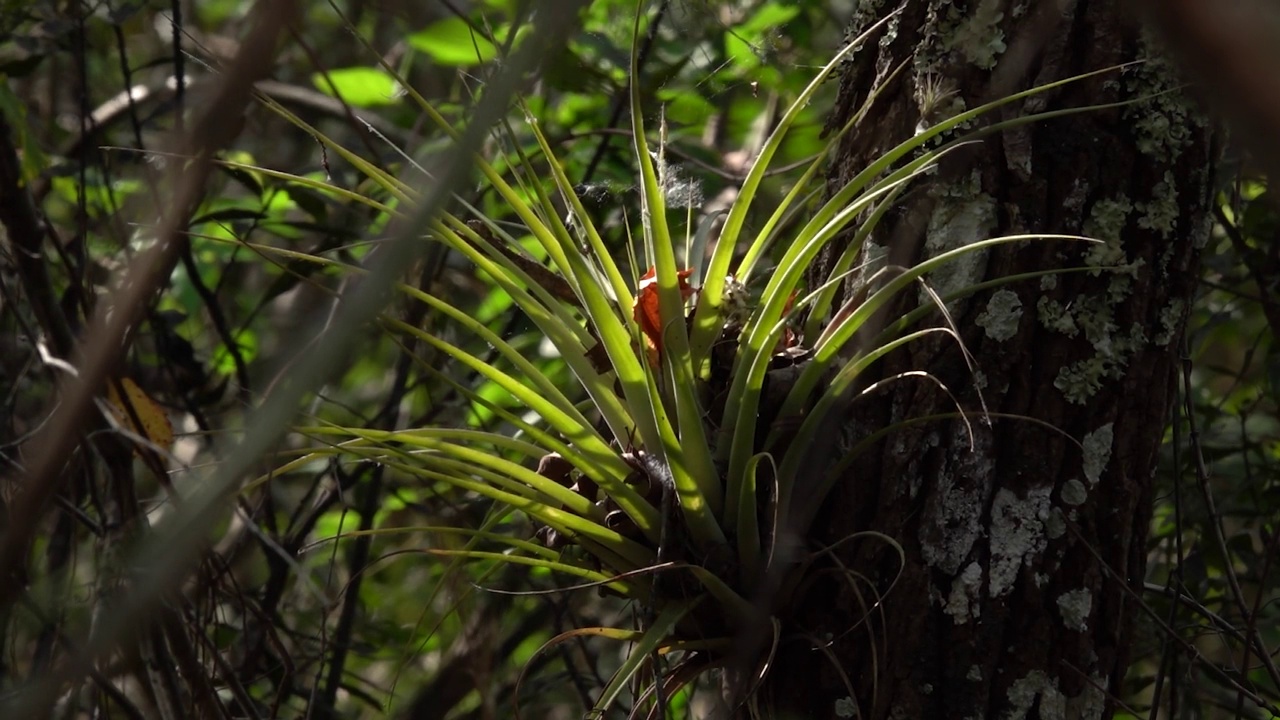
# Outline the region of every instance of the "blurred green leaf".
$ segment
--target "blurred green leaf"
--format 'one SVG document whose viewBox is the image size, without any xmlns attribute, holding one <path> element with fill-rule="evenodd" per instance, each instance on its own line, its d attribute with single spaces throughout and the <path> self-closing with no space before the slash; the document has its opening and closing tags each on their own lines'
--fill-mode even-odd
<svg viewBox="0 0 1280 720">
<path fill-rule="evenodd" d="M 800 13 L 800 8 L 792 4 L 771 2 L 764 5 L 748 20 L 725 35 L 725 53 L 739 69 L 746 70 L 758 67 L 764 63 L 764 54 L 762 46 L 772 31 L 789 21 Z"/>
<path fill-rule="evenodd" d="M 495 59 L 499 50 L 487 39 L 475 33 L 464 19 L 456 17 L 451 17 L 432 24 L 426 28 L 410 35 L 406 39 L 410 46 L 431 56 L 437 64 L 464 67 L 477 65 Z"/>
<path fill-rule="evenodd" d="M 398 81 L 382 69 L 369 67 L 350 67 L 331 70 L 326 73 L 313 73 L 312 83 L 321 91 L 332 96 L 339 97 L 346 102 L 357 107 L 373 107 L 393 105 L 399 102 L 401 92 Z"/>
<path fill-rule="evenodd" d="M 699 94 L 682 89 L 672 88 L 659 91 L 658 98 L 666 103 L 665 108 L 666 116 L 669 121 L 680 124 L 691 125 L 704 123 L 716 112 L 716 108 L 709 101 Z"/>
<path fill-rule="evenodd" d="M 258 339 L 256 333 L 247 330 L 239 332 L 235 336 L 234 341 L 243 360 L 247 363 L 253 361 L 258 351 Z M 225 345 L 220 345 L 213 355 L 212 364 L 216 371 L 225 375 L 231 375 L 235 373 L 235 365 L 231 354 Z"/>
</svg>

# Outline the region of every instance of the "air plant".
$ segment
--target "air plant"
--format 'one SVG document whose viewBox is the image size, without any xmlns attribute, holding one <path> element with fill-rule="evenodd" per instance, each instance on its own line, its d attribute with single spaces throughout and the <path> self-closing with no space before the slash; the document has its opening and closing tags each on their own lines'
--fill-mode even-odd
<svg viewBox="0 0 1280 720">
<path fill-rule="evenodd" d="M 886 353 L 934 333 L 960 337 L 948 324 L 915 330 L 915 324 L 956 297 L 991 286 L 974 286 L 888 323 L 870 341 L 853 339 L 894 296 L 959 256 L 1034 238 L 1016 236 L 979 240 L 906 268 L 882 269 L 838 306 L 839 287 L 853 269 L 861 245 L 909 184 L 932 170 L 942 156 L 977 136 L 951 137 L 987 111 L 1063 83 L 1020 93 L 932 123 L 876 160 L 803 216 L 793 232 L 785 222 L 807 199 L 832 147 L 865 113 L 876 95 L 828 144 L 779 203 L 762 211 L 760 185 L 790 128 L 823 81 L 888 18 L 843 47 L 789 106 L 755 158 L 707 256 L 710 232 L 680 239 L 671 229 L 660 175 L 664 146 L 651 146 L 637 83 L 631 89 L 633 154 L 638 174 L 641 258 L 626 265 L 613 257 L 550 146 L 526 108 L 525 119 L 542 157 L 538 163 L 515 144 L 507 176 L 478 154 L 473 160 L 484 180 L 520 220 L 516 233 L 458 198 L 466 214 L 441 213 L 428 223 L 429 238 L 462 257 L 504 291 L 554 346 L 571 373 L 571 382 L 556 382 L 521 352 L 449 299 L 403 284 L 398 289 L 490 347 L 499 360 L 487 361 L 454 342 L 387 316 L 381 320 L 386 329 L 419 342 L 505 390 L 528 412 L 521 416 L 491 405 L 510 433 L 463 427 L 424 427 L 394 431 L 322 425 L 297 429 L 321 442 L 270 473 L 277 478 L 326 456 L 380 463 L 393 472 L 490 499 L 496 507 L 483 529 L 454 529 L 469 538 L 463 548 L 428 551 L 457 560 L 490 560 L 541 568 L 637 603 L 645 619 L 637 628 L 592 628 L 589 633 L 631 643 L 627 656 L 596 700 L 594 711 L 605 712 L 637 680 L 646 679 L 631 714 L 659 716 L 671 694 L 713 668 L 725 668 L 751 632 L 767 639 L 737 667 L 745 695 L 767 670 L 772 644 L 791 627 L 791 611 L 830 550 L 809 545 L 808 525 L 849 459 L 836 457 L 819 474 L 802 472 L 818 432 L 853 395 L 858 376 Z M 415 190 L 273 105 L 397 199 L 411 204 Z M 823 285 L 803 289 L 803 275 L 821 249 L 842 232 L 851 238 Z M 433 106 L 406 84 L 407 94 L 442 132 L 459 134 Z M 523 517 L 535 528 L 526 537 L 493 530 L 500 521 Z M 422 368 L 477 404 L 486 401 L 433 367 Z M 546 262 L 536 261 L 523 251 L 517 236 L 531 236 Z M 1051 113 L 988 125 L 982 133 L 1038 119 Z M 326 183 L 277 173 L 277 177 L 336 192 Z M 748 212 L 769 217 L 757 232 L 747 230 Z M 394 214 L 390 207 L 351 192 L 347 197 Z M 585 632 L 579 628 L 547 642 L 546 649 Z M 638 0 L 634 32 L 639 35 L 644 2 Z M 633 49 L 631 74 L 640 73 Z"/>
</svg>

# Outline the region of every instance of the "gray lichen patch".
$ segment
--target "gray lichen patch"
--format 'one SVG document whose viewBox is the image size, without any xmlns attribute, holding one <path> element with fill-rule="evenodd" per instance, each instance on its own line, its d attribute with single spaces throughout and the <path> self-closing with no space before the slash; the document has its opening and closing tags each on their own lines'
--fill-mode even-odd
<svg viewBox="0 0 1280 720">
<path fill-rule="evenodd" d="M 1062 501 L 1066 504 L 1072 506 L 1078 506 L 1084 503 L 1087 498 L 1087 490 L 1082 482 L 1076 478 L 1071 478 L 1064 483 L 1061 493 Z"/>
<path fill-rule="evenodd" d="M 997 226 L 996 201 L 988 194 L 981 192 L 981 179 L 976 170 L 968 179 L 958 182 L 943 192 L 930 218 L 926 233 L 925 251 L 931 257 L 987 239 Z M 930 275 L 929 281 L 937 293 L 944 297 L 981 281 L 986 273 L 987 251 L 973 251 L 958 257 Z M 930 301 L 922 289 L 920 300 L 922 304 Z"/>
<path fill-rule="evenodd" d="M 1073 338 L 1080 332 L 1069 307 L 1064 306 L 1057 301 L 1042 295 L 1037 302 L 1037 317 L 1045 327 Z"/>
<path fill-rule="evenodd" d="M 1045 529 L 1046 535 L 1049 540 L 1054 540 L 1060 538 L 1066 534 L 1066 519 L 1060 509 L 1055 507 L 1051 509 L 1048 516 L 1045 520 Z"/>
<path fill-rule="evenodd" d="M 969 438 L 963 426 L 957 423 L 949 446 L 963 449 L 955 452 L 947 467 L 937 478 L 931 501 L 926 506 L 918 535 L 922 558 L 929 566 L 954 577 L 965 564 L 974 545 L 983 534 L 983 515 L 993 468 L 990 433 L 977 433 L 972 452 L 968 448 Z"/>
<path fill-rule="evenodd" d="M 990 382 L 986 374 L 981 371 L 975 369 L 973 373 L 973 386 L 979 390 L 984 390 L 988 387 Z"/>
<path fill-rule="evenodd" d="M 1082 332 L 1093 348 L 1093 355 L 1061 367 L 1053 383 L 1070 403 L 1083 405 L 1102 389 L 1105 380 L 1123 378 L 1130 360 L 1147 338 L 1142 324 L 1134 322 L 1125 333 L 1117 324 L 1114 311 L 1131 295 L 1135 280 L 1146 262 L 1142 257 L 1130 261 L 1121 239 L 1135 209 L 1143 214 L 1137 218 L 1138 226 L 1164 233 L 1171 231 L 1177 220 L 1176 193 L 1171 175 L 1166 175 L 1166 180 L 1154 188 L 1151 200 L 1136 204 L 1123 195 L 1098 200 L 1092 205 L 1082 231 L 1096 242 L 1085 251 L 1084 261 L 1094 277 L 1108 271 L 1111 275 L 1105 292 L 1075 298 L 1065 306 L 1059 301 L 1043 296 L 1036 302 L 1039 322 L 1049 329 L 1074 338 Z"/>
<path fill-rule="evenodd" d="M 1140 152 L 1168 163 L 1175 163 L 1183 149 L 1191 144 L 1193 129 L 1205 126 L 1206 118 L 1192 107 L 1181 89 L 1183 82 L 1178 76 L 1168 56 L 1149 29 L 1144 27 L 1141 40 L 1141 51 L 1146 61 L 1124 68 L 1125 87 L 1129 95 L 1138 101 L 1126 108 L 1125 117 L 1133 123 L 1137 138 L 1137 146 Z"/>
<path fill-rule="evenodd" d="M 1114 317 L 1115 293 L 1109 290 L 1105 296 L 1083 297 L 1065 306 L 1058 301 L 1042 296 L 1036 303 L 1037 314 L 1043 326 L 1074 338 L 1081 330 L 1101 356 L 1111 360 L 1116 360 L 1115 334 L 1116 326 Z"/>
<path fill-rule="evenodd" d="M 837 717 L 842 718 L 853 718 L 857 713 L 857 706 L 855 701 L 849 695 L 835 700 L 834 710 Z"/>
<path fill-rule="evenodd" d="M 1083 472 L 1090 485 L 1096 485 L 1100 480 L 1102 474 L 1110 460 L 1114 435 L 1114 423 L 1109 422 L 1089 433 L 1082 439 L 1083 453 Z"/>
<path fill-rule="evenodd" d="M 983 494 L 982 488 L 957 487 L 947 479 L 943 479 L 938 488 L 938 507 L 931 513 L 933 529 L 929 530 L 926 524 L 922 524 L 920 535 L 922 557 L 928 565 L 953 575 L 958 570 L 982 532 L 981 521 Z"/>
<path fill-rule="evenodd" d="M 1087 631 L 1087 621 L 1092 607 L 1092 594 L 1087 588 L 1080 588 L 1075 590 L 1068 591 L 1059 596 L 1056 601 L 1065 626 L 1069 629 L 1079 632 Z"/>
<path fill-rule="evenodd" d="M 1139 271 L 1146 263 L 1145 259 L 1139 258 L 1118 268 L 1109 281 L 1106 297 L 1109 303 L 1117 305 L 1124 301 L 1131 293 L 1134 281 L 1137 277 Z"/>
<path fill-rule="evenodd" d="M 1085 222 L 1082 229 L 1086 236 L 1101 242 L 1090 246 L 1085 255 L 1085 264 L 1096 269 L 1089 271 L 1095 276 L 1101 273 L 1103 267 L 1123 265 L 1127 259 L 1121 240 L 1121 234 L 1134 207 L 1128 199 L 1121 195 L 1111 199 L 1100 200 L 1092 206 L 1089 218 Z"/>
<path fill-rule="evenodd" d="M 1074 302 L 1076 322 L 1084 332 L 1086 338 L 1093 345 L 1100 355 L 1105 357 L 1113 354 L 1112 339 L 1116 328 L 1111 305 L 1100 298 L 1086 297 Z"/>
<path fill-rule="evenodd" d="M 1004 17 L 1003 0 L 983 0 L 967 3 L 968 7 L 960 7 L 951 0 L 927 0 L 925 18 L 921 26 L 921 41 L 913 58 L 913 76 L 937 72 L 944 67 L 956 62 L 967 62 L 986 70 L 994 69 L 997 59 L 1007 48 L 1004 32 L 1000 25 Z"/>
<path fill-rule="evenodd" d="M 1090 681 L 1078 696 L 1067 698 L 1058 687 L 1057 681 L 1040 670 L 1032 670 L 1025 676 L 1014 681 L 1006 694 L 1011 708 L 1003 715 L 1003 720 L 1021 720 L 1032 717 L 1031 711 L 1038 701 L 1038 717 L 1042 720 L 1098 720 L 1104 711 L 1106 694 L 1098 688 L 1108 688 L 1109 681 L 1095 672 L 1090 674 Z"/>
<path fill-rule="evenodd" d="M 984 328 L 987 336 L 998 341 L 1008 340 L 1016 334 L 1023 313 L 1021 300 L 1017 294 L 1008 290 L 1000 290 L 992 295 L 985 310 L 974 320 L 977 325 Z"/>
<path fill-rule="evenodd" d="M 982 575 L 982 568 L 977 562 L 973 562 L 955 579 L 949 596 L 943 609 L 946 614 L 952 617 L 955 625 L 963 625 L 971 619 L 978 619 L 981 614 L 980 596 Z"/>
<path fill-rule="evenodd" d="M 1123 379 L 1130 359 L 1147 340 L 1144 327 L 1139 323 L 1132 323 L 1128 333 L 1119 333 L 1113 318 L 1113 305 L 1107 296 L 1085 298 L 1076 302 L 1072 311 L 1072 322 L 1084 331 L 1095 352 L 1092 356 L 1061 368 L 1054 382 L 1055 387 L 1061 391 L 1069 402 L 1083 405 L 1102 388 L 1103 379 Z"/>
<path fill-rule="evenodd" d="M 1010 593 L 1023 565 L 1032 562 L 1046 547 L 1044 520 L 1050 515 L 1050 487 L 1037 487 L 1030 490 L 1026 498 L 1021 498 L 1011 490 L 1002 487 L 996 492 L 991 511 L 990 534 L 990 547 L 989 596 L 994 599 Z"/>
<path fill-rule="evenodd" d="M 982 69 L 987 70 L 994 68 L 997 59 L 1007 48 L 1003 31 L 999 26 L 1004 17 L 1001 0 L 981 0 L 977 7 L 967 13 L 963 20 L 956 19 L 948 41 L 948 46 L 958 52 L 965 60 Z M 953 6 L 947 10 L 954 17 L 960 11 Z"/>
<path fill-rule="evenodd" d="M 1083 405 L 1102 388 L 1102 379 L 1108 369 L 1105 362 L 1098 358 L 1090 358 L 1085 360 L 1062 367 L 1055 378 L 1054 386 L 1063 393 L 1065 398 L 1073 404 Z"/>
<path fill-rule="evenodd" d="M 1180 214 L 1175 178 L 1172 171 L 1168 170 L 1164 175 L 1162 181 L 1153 186 L 1151 200 L 1137 203 L 1134 207 L 1142 213 L 1138 220 L 1138 226 L 1155 231 L 1165 238 L 1169 238 L 1174 231 Z"/>
<path fill-rule="evenodd" d="M 1027 718 L 1031 709 L 1039 698 L 1039 717 L 1043 720 L 1066 720 L 1066 698 L 1058 688 L 1056 680 L 1049 678 L 1042 670 L 1032 670 L 1025 676 L 1017 680 L 1010 686 L 1007 696 L 1011 707 L 1004 720 L 1020 720 Z"/>
</svg>

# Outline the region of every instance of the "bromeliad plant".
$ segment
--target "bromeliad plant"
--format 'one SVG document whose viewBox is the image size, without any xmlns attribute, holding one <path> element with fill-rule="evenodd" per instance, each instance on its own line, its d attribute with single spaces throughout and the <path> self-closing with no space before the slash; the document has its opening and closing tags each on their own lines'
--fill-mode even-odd
<svg viewBox="0 0 1280 720">
<path fill-rule="evenodd" d="M 933 332 L 960 337 L 948 327 L 912 329 L 929 307 L 888 323 L 872 343 L 854 342 L 855 335 L 898 293 L 958 256 L 1029 238 L 1024 236 L 980 240 L 909 267 L 881 271 L 840 307 L 838 288 L 851 271 L 863 241 L 910 181 L 929 172 L 943 155 L 974 136 L 947 140 L 984 112 L 1047 88 L 1021 93 L 966 112 L 922 130 L 862 170 L 789 232 L 786 219 L 798 213 L 826 159 L 825 151 L 813 161 L 756 232 L 747 230 L 747 213 L 761 214 L 761 184 L 787 132 L 821 84 L 879 25 L 857 38 L 826 65 L 787 110 L 753 162 L 708 254 L 705 231 L 693 242 L 672 235 L 660 177 L 665 147 L 650 145 L 637 83 L 632 83 L 632 140 L 641 200 L 641 259 L 615 260 L 536 123 L 527 119 L 543 162 L 514 147 L 509 178 L 480 155 L 474 160 L 485 181 L 520 219 L 517 234 L 464 203 L 468 215 L 441 214 L 427 228 L 431 240 L 464 257 L 505 292 L 556 348 L 573 379 L 558 383 L 499 335 L 447 299 L 404 285 L 399 290 L 468 331 L 494 351 L 501 362 L 487 362 L 456 343 L 390 317 L 385 327 L 421 342 L 506 391 L 529 412 L 520 416 L 489 404 L 514 433 L 444 426 L 387 431 L 327 426 L 299 428 L 323 443 L 271 473 L 276 477 L 333 454 L 375 462 L 404 475 L 492 499 L 498 508 L 484 528 L 461 531 L 470 538 L 464 548 L 434 552 L 463 559 L 497 560 L 563 573 L 641 604 L 648 618 L 640 628 L 597 628 L 595 634 L 630 641 L 630 652 L 595 703 L 602 712 L 637 678 L 650 677 L 649 690 L 633 707 L 657 712 L 664 698 L 708 669 L 725 665 L 743 634 L 773 627 L 773 638 L 789 629 L 789 611 L 826 552 L 803 546 L 812 517 L 839 475 L 839 457 L 817 474 L 805 462 L 822 427 L 851 396 L 856 378 L 884 354 Z M 413 188 L 327 138 L 279 106 L 273 106 L 406 205 L 416 199 Z M 803 289 L 804 273 L 821 249 L 842 232 L 851 238 L 824 284 Z M 538 542 L 493 531 L 498 522 L 522 514 L 536 525 Z M 458 134 L 433 106 L 406 86 L 409 95 L 442 131 Z M 476 393 L 430 367 L 423 367 L 475 403 L 486 404 Z M 546 264 L 524 254 L 516 236 L 532 236 Z M 778 550 L 782 531 L 800 540 L 800 554 Z M 665 676 L 649 661 L 661 655 L 679 659 Z M 759 676 L 769 649 L 766 644 L 746 676 Z M 278 177 L 338 192 L 326 184 L 276 173 Z M 394 213 L 392 208 L 352 193 L 348 198 Z M 865 114 L 866 106 L 828 145 L 828 149 Z M 984 133 L 1036 118 L 989 125 Z"/>
</svg>

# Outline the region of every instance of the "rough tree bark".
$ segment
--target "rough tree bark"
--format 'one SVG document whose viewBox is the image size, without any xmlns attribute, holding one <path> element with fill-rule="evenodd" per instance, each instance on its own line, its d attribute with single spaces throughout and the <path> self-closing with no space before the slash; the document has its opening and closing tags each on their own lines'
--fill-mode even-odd
<svg viewBox="0 0 1280 720">
<path fill-rule="evenodd" d="M 896 584 L 873 612 L 871 588 L 835 573 L 814 588 L 797 620 L 804 631 L 781 643 L 762 697 L 776 718 L 1109 718 L 1125 666 L 1137 610 L 1128 593 L 1142 582 L 1154 467 L 1173 391 L 1180 333 L 1197 274 L 1199 249 L 1208 240 L 1214 154 L 1210 124 L 1180 94 L 1170 93 L 1129 106 L 1077 114 L 988 137 L 981 145 L 951 160 L 886 222 L 863 255 L 904 265 L 978 239 L 1016 233 L 1079 233 L 1105 241 L 1100 245 L 1041 240 L 990 252 L 930 278 L 941 293 L 986 279 L 1051 268 L 1095 266 L 1100 269 L 1008 284 L 949 306 L 979 369 L 972 374 L 953 341 L 921 343 L 881 364 L 877 378 L 925 368 L 949 387 L 968 410 L 980 409 L 978 389 L 994 417 L 988 427 L 975 418 L 973 447 L 962 423 L 946 421 L 903 427 L 856 461 L 818 518 L 814 543 L 831 542 L 863 530 L 876 530 L 900 542 L 907 558 Z M 908 70 L 884 90 L 858 131 L 842 141 L 829 180 L 836 188 L 873 158 L 929 122 L 1014 91 L 1145 57 L 1159 57 L 1159 49 L 1115 0 L 899 0 L 862 0 L 850 28 L 854 35 L 897 7 L 901 14 L 845 66 L 831 126 L 837 127 L 905 60 Z M 1133 99 L 1176 87 L 1170 63 L 1154 60 L 1085 80 L 1008 107 L 999 117 Z M 930 384 L 903 378 L 853 403 L 846 419 L 846 444 L 887 425 L 955 408 Z M 847 567 L 884 592 L 899 570 L 898 556 L 881 541 L 848 543 L 840 556 Z"/>
</svg>

